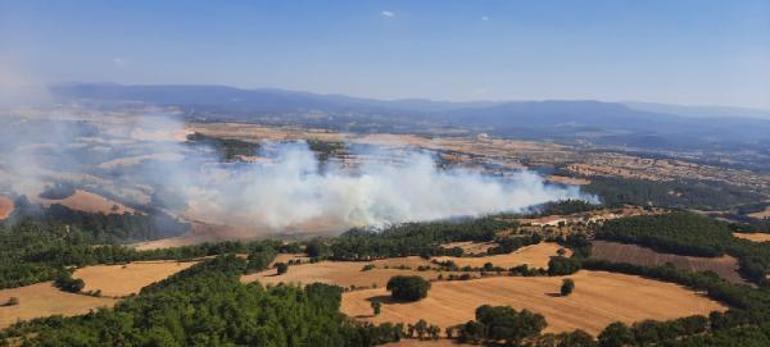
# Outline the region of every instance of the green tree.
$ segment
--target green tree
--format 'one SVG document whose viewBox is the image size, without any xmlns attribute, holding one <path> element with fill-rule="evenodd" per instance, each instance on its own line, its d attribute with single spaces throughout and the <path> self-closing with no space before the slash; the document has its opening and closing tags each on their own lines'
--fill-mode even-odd
<svg viewBox="0 0 770 347">
<path fill-rule="evenodd" d="M 382 303 L 379 301 L 376 300 L 371 302 L 371 308 L 372 306 L 374 316 L 376 316 L 380 314 L 381 312 Z"/>
<path fill-rule="evenodd" d="M 417 301 L 427 296 L 428 291 L 432 284 L 419 276 L 405 276 L 399 275 L 391 278 L 388 282 L 386 287 L 391 293 L 391 295 L 394 299 L 408 301 Z"/>
<path fill-rule="evenodd" d="M 634 335 L 630 328 L 625 324 L 621 322 L 614 322 L 607 326 L 598 336 L 599 345 L 602 347 L 621 347 L 633 345 L 635 341 Z"/>
<path fill-rule="evenodd" d="M 560 293 L 562 296 L 566 296 L 570 295 L 573 291 L 575 287 L 575 284 L 573 280 L 569 278 L 565 278 L 567 279 L 563 279 L 561 288 L 560 289 Z"/>
<path fill-rule="evenodd" d="M 284 274 L 288 271 L 288 267 L 289 267 L 286 263 L 280 262 L 278 263 L 276 263 L 275 268 L 276 266 L 277 274 L 280 275 Z"/>
</svg>

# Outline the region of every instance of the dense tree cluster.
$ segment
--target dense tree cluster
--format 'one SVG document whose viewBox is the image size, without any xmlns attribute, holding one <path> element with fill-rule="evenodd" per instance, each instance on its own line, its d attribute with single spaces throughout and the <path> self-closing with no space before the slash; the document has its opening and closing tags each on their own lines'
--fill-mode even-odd
<svg viewBox="0 0 770 347">
<path fill-rule="evenodd" d="M 232 253 L 249 254 L 249 272 L 258 271 L 265 268 L 274 258 L 277 252 L 290 250 L 291 245 L 284 245 L 277 241 L 258 241 L 246 242 L 230 241 L 215 243 L 204 243 L 196 245 L 174 248 L 143 251 L 107 242 L 89 227 L 90 223 L 76 224 L 64 224 L 52 218 L 41 217 L 37 218 L 19 218 L 12 222 L 0 223 L 0 288 L 11 288 L 54 279 L 64 268 L 98 264 L 116 264 L 139 260 L 150 260 L 169 259 L 184 260 L 201 257 Z"/>
<path fill-rule="evenodd" d="M 241 156 L 254 156 L 260 148 L 261 144 L 234 139 L 228 139 L 210 136 L 196 132 L 187 136 L 188 144 L 195 145 L 203 145 L 207 148 L 213 148 L 222 160 L 229 161 L 235 160 Z"/>
<path fill-rule="evenodd" d="M 74 293 L 78 293 L 84 288 L 85 284 L 82 279 L 76 279 L 72 277 L 70 272 L 66 271 L 60 271 L 54 281 L 54 286 L 64 291 Z"/>
<path fill-rule="evenodd" d="M 502 220 L 491 216 L 473 219 L 465 219 L 457 221 L 441 221 L 401 224 L 379 231 L 356 229 L 350 230 L 333 240 L 331 247 L 331 258 L 338 260 L 365 260 L 377 258 L 419 255 L 427 256 L 442 255 L 452 252 L 439 246 L 443 243 L 461 241 L 472 241 L 485 242 L 494 240 L 498 231 L 517 227 L 516 222 Z"/>
<path fill-rule="evenodd" d="M 431 283 L 419 276 L 405 276 L 399 275 L 391 278 L 387 283 L 386 289 L 391 292 L 391 296 L 396 300 L 407 301 L 417 301 L 426 297 L 431 286 Z"/>
<path fill-rule="evenodd" d="M 467 322 L 457 328 L 457 338 L 460 342 L 487 343 L 493 343 L 501 341 L 508 345 L 518 345 L 524 340 L 536 337 L 547 325 L 545 318 L 541 315 L 527 310 L 518 311 L 508 306 L 494 306 L 484 305 L 477 308 L 475 314 L 476 320 Z"/>
<path fill-rule="evenodd" d="M 533 216 L 565 215 L 567 215 L 591 211 L 604 207 L 601 205 L 591 203 L 583 200 L 571 199 L 549 202 L 545 203 L 534 208 L 538 212 Z"/>
<path fill-rule="evenodd" d="M 228 345 L 278 346 L 363 346 L 396 341 L 401 337 L 402 328 L 391 324 L 379 326 L 355 324 L 339 313 L 342 288 L 318 283 L 301 288 L 292 286 L 279 286 L 266 289 L 257 284 L 241 284 L 238 279 L 246 265 L 246 261 L 234 256 L 217 258 L 194 266 L 143 290 L 138 296 L 124 300 L 113 309 L 102 309 L 83 316 L 68 318 L 54 317 L 16 325 L 0 334 L 0 340 L 15 337 L 30 345 L 63 346 L 205 346 Z"/>
<path fill-rule="evenodd" d="M 624 204 L 643 206 L 650 204 L 657 206 L 671 208 L 688 208 L 704 210 L 726 210 L 738 206 L 763 200 L 763 196 L 750 188 L 740 187 L 717 181 L 682 180 L 668 181 L 656 181 L 615 177 L 605 177 L 597 176 L 591 178 L 591 183 L 582 187 L 586 192 L 598 195 L 604 204 L 610 206 L 618 206 Z"/>
</svg>

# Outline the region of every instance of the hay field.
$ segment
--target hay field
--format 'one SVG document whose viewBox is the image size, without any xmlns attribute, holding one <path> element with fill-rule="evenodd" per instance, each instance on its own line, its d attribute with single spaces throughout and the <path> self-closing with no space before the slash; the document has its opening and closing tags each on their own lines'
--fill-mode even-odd
<svg viewBox="0 0 770 347">
<path fill-rule="evenodd" d="M 495 242 L 482 242 L 464 241 L 461 242 L 454 242 L 443 244 L 442 243 L 441 247 L 449 249 L 457 247 L 461 248 L 465 254 L 469 255 L 478 254 L 486 254 L 488 249 L 497 245 Z"/>
<path fill-rule="evenodd" d="M 575 291 L 569 297 L 559 297 L 558 293 L 563 277 L 494 277 L 465 281 L 448 281 L 434 282 L 427 298 L 415 303 L 392 303 L 385 288 L 369 289 L 344 293 L 341 310 L 350 317 L 377 322 L 397 322 L 412 323 L 422 318 L 443 328 L 474 319 L 475 309 L 482 304 L 499 305 L 508 305 L 517 309 L 528 309 L 544 315 L 548 323 L 547 332 L 560 332 L 581 329 L 596 335 L 608 324 L 618 320 L 629 323 L 646 319 L 664 320 L 696 314 L 706 314 L 715 310 L 724 311 L 726 307 L 701 295 L 674 284 L 645 279 L 640 277 L 599 271 L 581 271 L 568 277 L 575 281 Z M 383 300 L 382 314 L 373 318 L 370 303 L 372 299 Z"/>
<path fill-rule="evenodd" d="M 118 300 L 110 298 L 101 298 L 63 292 L 52 286 L 52 282 L 45 282 L 18 288 L 0 290 L 0 302 L 5 303 L 11 296 L 19 299 L 19 305 L 0 307 L 0 329 L 4 329 L 19 320 L 26 320 L 54 315 L 62 315 L 69 316 L 83 314 L 99 307 L 112 307 Z"/>
<path fill-rule="evenodd" d="M 15 207 L 13 201 L 6 197 L 2 196 L 0 196 L 0 221 L 9 217 L 13 211 Z"/>
<path fill-rule="evenodd" d="M 770 206 L 768 206 L 762 211 L 751 213 L 747 215 L 750 217 L 760 219 L 766 218 L 770 218 Z"/>
<path fill-rule="evenodd" d="M 593 241 L 592 254 L 593 258 L 601 259 L 621 263 L 627 263 L 644 266 L 657 266 L 671 263 L 677 268 L 689 271 L 712 271 L 716 273 L 721 277 L 733 283 L 744 284 L 748 284 L 740 275 L 738 271 L 739 267 L 737 259 L 727 255 L 713 258 L 703 257 L 684 256 L 664 253 L 659 253 L 651 249 L 635 245 L 603 241 Z"/>
<path fill-rule="evenodd" d="M 64 199 L 57 200 L 47 199 L 40 199 L 43 205 L 48 206 L 52 204 L 60 204 L 74 210 L 78 210 L 86 212 L 110 214 L 115 213 L 113 214 L 135 213 L 135 210 L 120 203 L 106 198 L 100 195 L 81 190 L 76 190 L 74 194 Z"/>
<path fill-rule="evenodd" d="M 198 262 L 156 261 L 143 261 L 141 262 L 134 262 L 123 265 L 101 265 L 89 266 L 78 269 L 74 272 L 73 277 L 81 279 L 85 282 L 85 286 L 83 290 L 84 292 L 101 290 L 101 295 L 109 297 L 122 297 L 138 293 L 144 287 L 155 282 L 162 280 L 197 263 Z"/>
<path fill-rule="evenodd" d="M 241 276 L 241 282 L 245 283 L 257 281 L 265 285 L 282 283 L 307 284 L 317 282 L 340 285 L 347 288 L 353 285 L 357 287 L 370 287 L 374 284 L 378 287 L 384 287 L 390 278 L 397 275 L 417 275 L 427 279 L 436 279 L 441 272 L 431 271 L 402 270 L 394 268 L 401 264 L 417 264 L 419 259 L 420 264 L 429 264 L 418 257 L 409 257 L 407 258 L 399 258 L 387 259 L 369 262 L 356 262 L 326 261 L 289 266 L 288 272 L 277 277 L 275 269 L 270 269 L 253 274 Z M 361 271 L 366 264 L 374 264 L 377 268 L 367 271 Z M 445 277 L 451 272 L 444 272 Z M 386 265 L 392 268 L 385 269 Z"/>
<path fill-rule="evenodd" d="M 766 242 L 770 241 L 770 234 L 766 233 L 733 233 L 733 236 L 739 238 L 749 240 L 755 242 Z"/>
<path fill-rule="evenodd" d="M 579 186 L 591 184 L 591 180 L 580 178 L 564 176 L 554 175 L 550 175 L 545 179 L 550 182 L 568 185 L 575 185 Z"/>
<path fill-rule="evenodd" d="M 535 268 L 546 268 L 551 256 L 556 256 L 558 250 L 563 247 L 555 243 L 542 242 L 538 244 L 523 247 L 513 253 L 479 257 L 455 257 L 445 256 L 432 258 L 440 261 L 451 260 L 461 267 L 465 266 L 480 267 L 489 262 L 496 266 L 507 268 L 525 264 Z M 569 256 L 569 249 L 567 253 Z"/>
</svg>

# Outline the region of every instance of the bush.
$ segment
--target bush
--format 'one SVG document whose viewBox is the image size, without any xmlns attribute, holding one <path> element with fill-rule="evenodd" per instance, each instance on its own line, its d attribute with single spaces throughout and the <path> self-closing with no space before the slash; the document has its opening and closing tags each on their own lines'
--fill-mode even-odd
<svg viewBox="0 0 770 347">
<path fill-rule="evenodd" d="M 563 280 L 562 285 L 560 290 L 560 294 L 563 296 L 567 296 L 571 294 L 573 291 L 575 287 L 574 281 L 573 280 L 568 278 Z"/>
<path fill-rule="evenodd" d="M 289 267 L 286 263 L 280 262 L 275 265 L 277 272 L 278 276 L 279 275 L 285 274 L 288 270 L 288 266 Z"/>
<path fill-rule="evenodd" d="M 74 279 L 68 271 L 61 271 L 57 276 L 54 282 L 54 286 L 64 291 L 73 293 L 77 293 L 81 291 L 85 285 L 84 281 L 81 279 Z"/>
<path fill-rule="evenodd" d="M 417 301 L 426 297 L 431 284 L 420 276 L 393 276 L 388 282 L 386 287 L 391 293 L 391 295 L 394 299 L 408 301 Z"/>
</svg>

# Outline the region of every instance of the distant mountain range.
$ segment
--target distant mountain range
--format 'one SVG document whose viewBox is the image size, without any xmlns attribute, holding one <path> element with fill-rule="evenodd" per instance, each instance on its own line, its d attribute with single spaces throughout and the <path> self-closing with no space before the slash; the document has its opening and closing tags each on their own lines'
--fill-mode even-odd
<svg viewBox="0 0 770 347">
<path fill-rule="evenodd" d="M 322 126 L 355 131 L 403 131 L 418 132 L 427 127 L 460 127 L 501 136 L 560 140 L 565 141 L 588 140 L 596 143 L 644 148 L 691 147 L 757 146 L 767 148 L 770 143 L 770 112 L 751 109 L 716 107 L 684 106 L 634 102 L 617 103 L 587 100 L 504 101 L 452 102 L 419 99 L 381 100 L 273 89 L 258 89 L 248 90 L 222 86 L 198 85 L 130 85 L 74 83 L 54 86 L 50 90 L 59 98 L 109 102 L 137 101 L 152 104 L 178 106 L 189 112 L 189 117 L 210 120 L 301 123 L 313 126 Z"/>
</svg>

